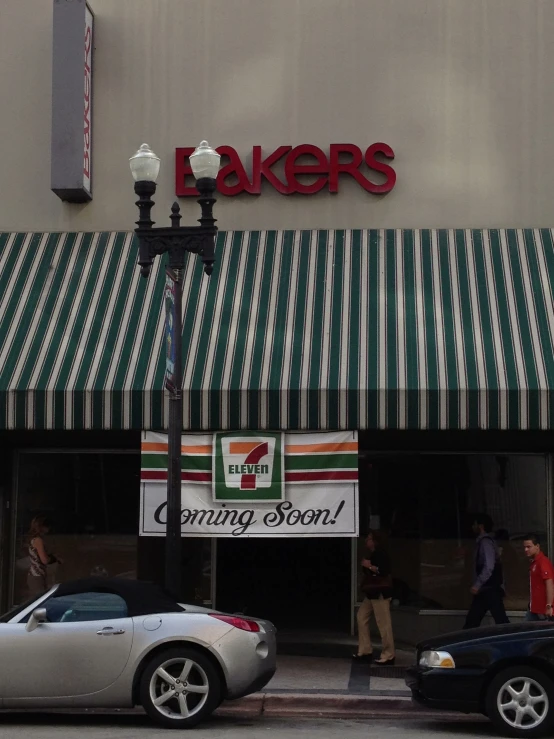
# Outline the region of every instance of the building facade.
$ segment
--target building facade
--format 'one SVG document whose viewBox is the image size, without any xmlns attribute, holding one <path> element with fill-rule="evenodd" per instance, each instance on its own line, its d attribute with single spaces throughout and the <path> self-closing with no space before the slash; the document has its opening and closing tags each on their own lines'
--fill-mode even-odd
<svg viewBox="0 0 554 739">
<path fill-rule="evenodd" d="M 222 149 L 226 170 L 215 212 L 220 225 L 214 274 L 208 279 L 191 259 L 184 278 L 184 430 L 195 433 L 224 431 L 359 432 L 359 530 L 378 528 L 392 556 L 395 579 L 394 618 L 398 632 L 429 632 L 457 625 L 468 603 L 472 515 L 490 513 L 503 545 L 509 612 L 517 619 L 527 606 L 527 573 L 520 540 L 527 530 L 538 530 L 552 551 L 553 342 L 554 240 L 551 210 L 554 98 L 549 86 L 554 12 L 547 3 L 523 4 L 517 0 L 348 0 L 286 0 L 271 2 L 89 0 L 94 19 L 90 67 L 90 173 L 91 201 L 66 203 L 52 189 L 52 166 L 67 153 L 51 144 L 60 131 L 55 113 L 55 15 L 67 0 L 37 5 L 29 0 L 8 0 L 0 29 L 1 90 L 0 139 L 4 143 L 0 221 L 0 417 L 2 448 L 2 597 L 6 605 L 24 598 L 26 527 L 38 511 L 53 518 L 52 543 L 66 563 L 53 577 L 69 578 L 94 571 L 160 579 L 164 540 L 138 535 L 141 432 L 167 430 L 164 366 L 163 264 L 156 264 L 147 282 L 138 273 L 132 227 L 137 217 L 127 159 L 146 140 L 163 160 L 153 217 L 162 225 L 176 196 L 191 223 L 198 216 L 186 169 L 186 150 L 205 138 Z M 360 538 L 183 538 L 187 596 L 234 610 L 262 611 L 287 628 L 300 627 L 347 632 L 354 627 Z"/>
</svg>

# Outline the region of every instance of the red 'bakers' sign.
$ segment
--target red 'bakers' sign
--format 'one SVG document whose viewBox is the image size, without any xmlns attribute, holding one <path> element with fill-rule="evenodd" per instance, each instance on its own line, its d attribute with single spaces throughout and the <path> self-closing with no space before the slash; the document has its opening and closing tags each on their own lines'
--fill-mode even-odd
<svg viewBox="0 0 554 739">
<path fill-rule="evenodd" d="M 236 150 L 228 145 L 216 148 L 222 158 L 222 166 L 217 179 L 219 194 L 233 196 L 244 192 L 259 196 L 263 179 L 280 193 L 286 195 L 295 193 L 314 194 L 327 187 L 330 193 L 337 193 L 339 189 L 339 175 L 348 175 L 369 193 L 382 194 L 392 191 L 396 181 L 396 173 L 390 165 L 377 158 L 394 159 L 394 153 L 391 147 L 383 143 L 374 143 L 363 153 L 358 146 L 350 144 L 331 144 L 328 157 L 319 147 L 308 144 L 297 146 L 281 146 L 268 155 L 262 155 L 262 146 L 254 146 L 252 152 L 252 170 L 249 176 Z M 188 185 L 186 178 L 193 176 L 189 158 L 195 147 L 176 148 L 176 195 L 182 197 L 199 195 L 193 184 Z M 381 174 L 381 182 L 375 183 L 371 178 L 371 172 Z M 280 170 L 278 175 L 274 169 Z"/>
</svg>

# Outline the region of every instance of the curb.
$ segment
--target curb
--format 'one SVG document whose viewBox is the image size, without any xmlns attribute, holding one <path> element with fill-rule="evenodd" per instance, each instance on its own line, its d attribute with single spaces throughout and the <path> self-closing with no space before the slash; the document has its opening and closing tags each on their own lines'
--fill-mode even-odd
<svg viewBox="0 0 554 739">
<path fill-rule="evenodd" d="M 388 718 L 411 719 L 475 720 L 476 716 L 459 713 L 427 709 L 415 703 L 409 697 L 403 698 L 378 696 L 380 697 L 336 694 L 287 694 L 257 693 L 235 701 L 225 702 L 215 713 L 219 716 L 263 717 L 285 718 L 289 717 L 306 718 L 320 717 L 327 718 Z"/>
<path fill-rule="evenodd" d="M 223 718 L 294 718 L 303 719 L 382 719 L 467 722 L 486 720 L 478 714 L 467 714 L 425 708 L 412 701 L 410 697 L 372 696 L 341 694 L 323 694 L 315 692 L 310 694 L 302 693 L 279 694 L 273 693 L 257 693 L 237 700 L 225 702 L 215 711 L 214 715 Z M 140 707 L 121 709 L 97 708 L 93 709 L 65 708 L 22 709 L 0 710 L 0 715 L 55 714 L 77 716 L 124 716 L 143 715 L 144 711 Z"/>
</svg>

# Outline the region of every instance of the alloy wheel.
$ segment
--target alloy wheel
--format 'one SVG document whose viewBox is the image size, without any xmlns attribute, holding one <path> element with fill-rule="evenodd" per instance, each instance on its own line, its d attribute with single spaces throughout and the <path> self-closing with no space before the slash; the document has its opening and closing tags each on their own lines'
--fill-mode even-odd
<svg viewBox="0 0 554 739">
<path fill-rule="evenodd" d="M 188 718 L 192 717 L 202 709 L 208 699 L 209 689 L 209 682 L 205 670 L 192 659 L 183 657 L 170 659 L 159 665 L 151 677 L 149 687 L 150 697 L 153 705 L 162 715 L 175 720 Z"/>
<path fill-rule="evenodd" d="M 499 714 L 508 725 L 518 730 L 532 730 L 537 728 L 547 716 L 549 708 L 549 700 L 546 692 L 542 685 L 532 678 L 526 677 L 515 677 L 509 679 L 499 690 L 497 696 L 497 706 Z"/>
</svg>

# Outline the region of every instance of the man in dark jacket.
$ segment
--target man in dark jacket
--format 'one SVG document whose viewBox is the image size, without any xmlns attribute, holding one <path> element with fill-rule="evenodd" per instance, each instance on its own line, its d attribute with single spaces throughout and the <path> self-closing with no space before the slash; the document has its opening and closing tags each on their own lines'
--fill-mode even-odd
<svg viewBox="0 0 554 739">
<path fill-rule="evenodd" d="M 466 618 L 464 629 L 474 628 L 480 625 L 484 616 L 489 610 L 496 624 L 510 623 L 503 604 L 504 592 L 503 574 L 499 551 L 495 540 L 492 534 L 492 520 L 490 516 L 484 514 L 476 516 L 472 529 L 477 536 L 474 563 L 474 578 L 471 592 L 474 597 Z"/>
</svg>

